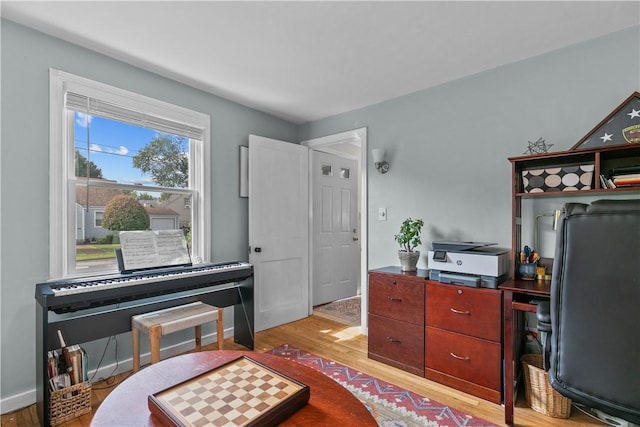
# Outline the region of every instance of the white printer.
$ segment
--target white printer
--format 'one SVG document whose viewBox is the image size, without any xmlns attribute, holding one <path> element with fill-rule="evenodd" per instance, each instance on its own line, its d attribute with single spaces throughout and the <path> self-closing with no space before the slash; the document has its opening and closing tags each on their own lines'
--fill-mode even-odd
<svg viewBox="0 0 640 427">
<path fill-rule="evenodd" d="M 433 241 L 433 250 L 428 251 L 429 278 L 436 281 L 474 287 L 496 288 L 508 278 L 510 268 L 509 249 L 489 248 L 497 243 L 447 241 Z"/>
</svg>

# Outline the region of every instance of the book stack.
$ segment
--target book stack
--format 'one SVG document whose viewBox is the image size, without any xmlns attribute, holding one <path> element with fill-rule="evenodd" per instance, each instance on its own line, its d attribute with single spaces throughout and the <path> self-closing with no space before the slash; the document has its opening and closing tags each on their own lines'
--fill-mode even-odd
<svg viewBox="0 0 640 427">
<path fill-rule="evenodd" d="M 47 368 L 49 376 L 49 387 L 51 392 L 55 391 L 70 387 L 70 386 L 88 381 L 88 356 L 84 349 L 77 345 L 66 346 L 59 331 L 58 331 L 62 347 L 59 352 L 55 350 L 48 352 Z"/>
<path fill-rule="evenodd" d="M 622 167 L 610 169 L 606 175 L 603 174 L 600 176 L 602 188 L 615 188 L 635 186 L 640 186 L 640 165 L 636 165 L 634 166 Z"/>
</svg>

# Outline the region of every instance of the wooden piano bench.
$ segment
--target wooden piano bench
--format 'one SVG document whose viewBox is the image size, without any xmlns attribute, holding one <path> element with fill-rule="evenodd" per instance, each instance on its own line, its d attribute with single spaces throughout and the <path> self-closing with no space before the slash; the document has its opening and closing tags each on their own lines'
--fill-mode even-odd
<svg viewBox="0 0 640 427">
<path fill-rule="evenodd" d="M 224 336 L 223 321 L 223 313 L 224 309 L 208 305 L 198 301 L 197 302 L 138 315 L 131 317 L 133 348 L 133 372 L 137 372 L 140 368 L 139 331 L 147 333 L 150 339 L 151 359 L 152 364 L 160 361 L 160 340 L 161 336 L 189 328 L 194 327 L 196 351 L 201 351 L 201 325 L 208 322 L 217 322 L 217 342 L 219 351 L 223 349 Z"/>
</svg>

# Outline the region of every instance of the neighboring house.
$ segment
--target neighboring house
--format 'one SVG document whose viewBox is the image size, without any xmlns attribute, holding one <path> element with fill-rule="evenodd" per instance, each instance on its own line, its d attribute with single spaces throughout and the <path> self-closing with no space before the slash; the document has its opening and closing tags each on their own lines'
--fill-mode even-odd
<svg viewBox="0 0 640 427">
<path fill-rule="evenodd" d="M 166 202 L 164 200 L 161 205 L 168 208 L 179 215 L 178 224 L 177 228 L 189 228 L 191 225 L 191 217 L 192 207 L 191 196 L 173 195 L 170 200 Z"/>
<path fill-rule="evenodd" d="M 76 188 L 76 239 L 77 243 L 92 241 L 113 233 L 113 231 L 102 227 L 102 217 L 106 207 L 112 198 L 123 193 L 119 189 L 104 187 L 89 186 Z M 160 201 L 141 201 L 150 218 L 150 230 L 160 230 L 176 229 L 189 226 L 190 210 L 190 204 L 181 197 L 166 206 Z M 170 208 L 175 206 L 179 212 Z"/>
<path fill-rule="evenodd" d="M 170 208 L 163 206 L 158 202 L 143 202 L 143 206 L 149 215 L 150 221 L 150 229 L 155 230 L 174 230 L 180 228 L 179 214 Z"/>
<path fill-rule="evenodd" d="M 113 197 L 122 194 L 121 190 L 115 188 L 101 187 L 90 186 L 76 187 L 76 242 L 93 241 L 98 238 L 106 236 L 113 232 L 105 228 L 102 228 L 102 217 L 106 206 Z"/>
</svg>

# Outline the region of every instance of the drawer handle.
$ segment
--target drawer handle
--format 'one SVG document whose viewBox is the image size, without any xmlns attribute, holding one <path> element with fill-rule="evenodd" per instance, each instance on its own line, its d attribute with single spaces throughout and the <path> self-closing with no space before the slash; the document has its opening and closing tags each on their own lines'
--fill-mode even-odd
<svg viewBox="0 0 640 427">
<path fill-rule="evenodd" d="M 450 311 L 453 313 L 457 314 L 470 315 L 470 311 L 467 310 L 463 311 L 457 310 L 453 308 L 450 308 Z"/>
<path fill-rule="evenodd" d="M 402 302 L 402 298 L 398 298 L 390 297 L 389 296 L 387 297 L 389 301 L 396 302 Z"/>
<path fill-rule="evenodd" d="M 455 358 L 459 360 L 467 361 L 471 359 L 467 356 L 459 356 L 452 352 L 450 352 L 450 355 Z"/>
<path fill-rule="evenodd" d="M 386 337 L 387 341 L 391 343 L 397 344 L 401 344 L 401 340 L 390 337 Z"/>
</svg>

